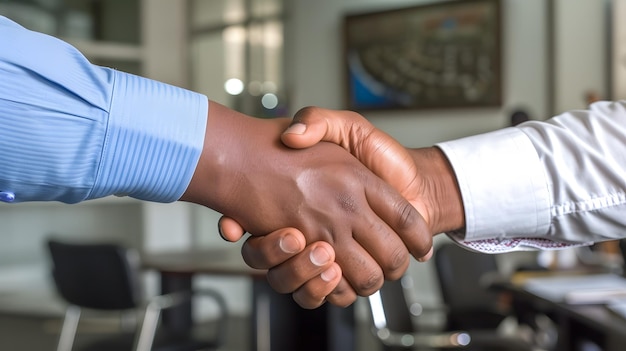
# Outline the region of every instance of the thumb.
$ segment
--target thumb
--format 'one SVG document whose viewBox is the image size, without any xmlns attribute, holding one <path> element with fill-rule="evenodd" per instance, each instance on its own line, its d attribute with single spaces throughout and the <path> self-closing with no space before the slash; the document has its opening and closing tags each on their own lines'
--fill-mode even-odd
<svg viewBox="0 0 626 351">
<path fill-rule="evenodd" d="M 354 136 L 348 137 L 353 133 L 356 125 L 360 130 L 364 127 L 369 127 L 374 128 L 363 117 L 352 111 L 343 111 L 329 110 L 317 107 L 306 107 L 296 112 L 289 127 L 285 130 L 281 136 L 282 142 L 287 146 L 293 148 L 306 148 L 314 145 L 321 141 L 326 141 L 337 144 L 352 153 L 354 153 L 350 144 L 352 139 L 359 139 Z"/>
<path fill-rule="evenodd" d="M 411 186 L 416 173 L 414 161 L 404 147 L 384 132 L 375 128 L 370 122 L 361 115 L 352 111 L 329 110 L 317 107 L 306 107 L 296 113 L 291 124 L 281 135 L 281 140 L 286 146 L 294 148 L 305 148 L 310 147 L 321 141 L 331 142 L 341 146 L 354 156 L 375 174 L 390 184 L 410 201 L 407 191 L 412 189 Z"/>
<path fill-rule="evenodd" d="M 226 216 L 222 216 L 218 222 L 218 231 L 221 237 L 225 240 L 231 242 L 236 242 L 244 236 L 245 232 L 244 228 L 237 222 L 233 219 Z"/>
</svg>

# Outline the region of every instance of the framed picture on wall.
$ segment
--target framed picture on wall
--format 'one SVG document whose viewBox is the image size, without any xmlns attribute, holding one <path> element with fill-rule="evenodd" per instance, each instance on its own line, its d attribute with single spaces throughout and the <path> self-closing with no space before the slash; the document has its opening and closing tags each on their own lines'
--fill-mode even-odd
<svg viewBox="0 0 626 351">
<path fill-rule="evenodd" d="M 344 15 L 344 60 L 346 87 L 346 104 L 348 109 L 359 110 L 442 108 L 499 106 L 501 102 L 501 39 L 500 0 L 458 0 L 384 11 Z"/>
</svg>

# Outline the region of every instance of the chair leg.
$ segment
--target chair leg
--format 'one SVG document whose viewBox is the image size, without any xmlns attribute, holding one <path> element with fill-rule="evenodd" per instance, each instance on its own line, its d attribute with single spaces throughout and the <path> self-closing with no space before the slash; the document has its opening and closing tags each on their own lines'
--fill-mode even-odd
<svg viewBox="0 0 626 351">
<path fill-rule="evenodd" d="M 158 325 L 161 308 L 149 306 L 146 310 L 144 318 L 141 327 L 141 329 L 137 336 L 136 343 L 135 351 L 150 351 L 152 347 L 157 326 Z"/>
<path fill-rule="evenodd" d="M 71 305 L 67 309 L 65 315 L 57 347 L 57 351 L 71 351 L 74 341 L 81 313 L 81 309 L 77 306 Z"/>
</svg>

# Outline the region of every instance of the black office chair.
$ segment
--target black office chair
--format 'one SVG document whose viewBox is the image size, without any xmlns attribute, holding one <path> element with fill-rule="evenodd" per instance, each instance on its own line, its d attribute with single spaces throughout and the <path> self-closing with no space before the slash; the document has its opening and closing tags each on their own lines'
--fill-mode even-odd
<svg viewBox="0 0 626 351">
<path fill-rule="evenodd" d="M 471 331 L 465 330 L 419 330 L 416 319 L 422 317 L 424 312 L 433 312 L 440 313 L 442 309 L 425 309 L 417 303 L 408 303 L 407 297 L 413 286 L 410 276 L 406 275 L 399 281 L 386 281 L 382 288 L 376 293 L 368 297 L 372 317 L 373 327 L 372 331 L 381 344 L 384 351 L 433 350 L 465 349 L 469 350 L 532 351 L 540 350 L 527 341 L 521 338 L 475 330 Z"/>
<path fill-rule="evenodd" d="M 500 300 L 500 291 L 491 288 L 493 283 L 503 279 L 499 273 L 496 256 L 471 251 L 454 243 L 444 243 L 436 249 L 434 257 L 435 265 L 442 298 L 446 308 L 446 330 L 466 330 L 470 335 L 479 336 L 485 340 L 493 338 L 494 342 L 499 343 L 502 336 L 498 334 L 498 329 L 506 318 L 512 317 L 518 321 L 525 321 L 515 314 L 512 305 L 504 307 Z M 478 350 L 542 349 L 551 347 L 552 342 L 547 340 L 545 335 L 534 334 L 538 331 L 529 325 L 526 330 L 531 333 L 523 338 L 509 337 L 511 344 L 505 343 L 491 347 L 482 347 Z"/>
<path fill-rule="evenodd" d="M 471 251 L 452 243 L 443 243 L 436 251 L 434 258 L 438 280 L 443 301 L 448 309 L 446 316 L 448 329 L 454 329 L 460 328 L 467 329 L 496 329 L 504 319 L 508 317 L 510 312 L 502 308 L 498 303 L 499 297 L 497 292 L 489 289 L 490 280 L 499 276 L 496 256 Z"/>
<path fill-rule="evenodd" d="M 88 244 L 66 243 L 54 240 L 48 240 L 48 248 L 53 264 L 52 275 L 59 294 L 68 304 L 58 344 L 57 351 L 70 351 L 73 346 L 82 308 L 103 311 L 113 311 L 134 313 L 143 309 L 144 316 L 140 328 L 135 328 L 130 332 L 122 332 L 114 337 L 96 341 L 85 347 L 90 350 L 135 350 L 140 351 L 159 350 L 163 351 L 186 350 L 214 350 L 222 344 L 225 333 L 227 315 L 225 301 L 219 293 L 211 290 L 194 291 L 193 293 L 179 293 L 156 296 L 148 301 L 143 300 L 140 279 L 140 266 L 139 257 L 136 251 L 114 244 Z M 215 335 L 211 338 L 198 338 L 190 331 L 171 331 L 164 328 L 158 328 L 160 314 L 162 310 L 188 301 L 193 295 L 206 296 L 211 298 L 218 307 L 219 313 L 216 332 L 205 331 L 207 335 Z"/>
</svg>

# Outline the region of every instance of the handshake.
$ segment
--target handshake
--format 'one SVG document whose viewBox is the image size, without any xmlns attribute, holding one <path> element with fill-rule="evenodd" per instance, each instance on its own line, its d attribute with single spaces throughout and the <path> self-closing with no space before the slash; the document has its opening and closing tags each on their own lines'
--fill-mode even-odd
<svg viewBox="0 0 626 351">
<path fill-rule="evenodd" d="M 420 261 L 428 260 L 432 254 L 432 236 L 438 233 L 464 228 L 464 217 L 461 196 L 454 173 L 444 154 L 436 147 L 407 149 L 355 112 L 308 107 L 299 111 L 292 120 L 284 119 L 261 120 L 245 116 L 212 102 L 210 111 L 204 150 L 189 188 L 181 200 L 204 204 L 224 214 L 219 223 L 220 233 L 225 240 L 238 241 L 247 232 L 252 233 L 243 246 L 242 255 L 247 264 L 255 268 L 268 269 L 269 284 L 280 293 L 293 293 L 294 300 L 304 308 L 316 308 L 326 301 L 339 306 L 347 306 L 356 300 L 357 295 L 367 296 L 378 290 L 386 279 L 399 279 L 409 266 L 410 254 Z M 228 137 L 224 130 L 237 129 L 238 138 Z"/>
</svg>

